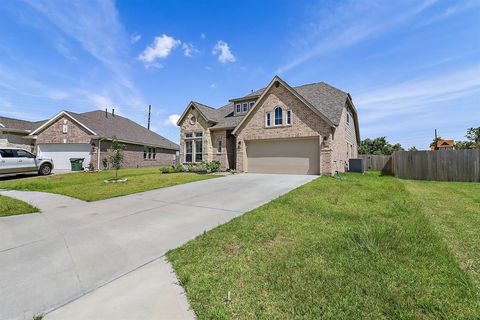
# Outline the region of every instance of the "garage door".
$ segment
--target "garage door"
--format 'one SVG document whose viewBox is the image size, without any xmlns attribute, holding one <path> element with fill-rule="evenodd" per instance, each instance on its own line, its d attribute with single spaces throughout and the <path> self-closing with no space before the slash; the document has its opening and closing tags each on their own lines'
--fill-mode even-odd
<svg viewBox="0 0 480 320">
<path fill-rule="evenodd" d="M 90 162 L 90 154 L 91 148 L 90 144 L 39 144 L 38 149 L 39 156 L 53 159 L 55 169 L 67 170 L 71 170 L 70 158 L 85 158 L 84 163 L 84 167 L 88 166 Z"/>
<path fill-rule="evenodd" d="M 276 173 L 299 174 L 319 174 L 319 140 L 317 138 L 313 139 L 279 140 L 246 141 L 247 150 L 247 171 L 255 173 Z"/>
</svg>

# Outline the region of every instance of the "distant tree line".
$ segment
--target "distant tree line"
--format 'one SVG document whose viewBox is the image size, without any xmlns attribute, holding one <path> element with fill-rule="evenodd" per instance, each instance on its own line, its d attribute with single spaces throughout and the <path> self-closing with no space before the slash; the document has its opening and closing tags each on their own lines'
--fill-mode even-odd
<svg viewBox="0 0 480 320">
<path fill-rule="evenodd" d="M 386 138 L 387 137 L 378 137 L 373 139 L 367 138 L 361 141 L 358 149 L 358 153 L 364 155 L 368 154 L 375 155 L 390 155 L 397 151 L 403 151 L 404 149 L 399 143 L 395 144 L 390 144 Z M 467 134 L 464 136 L 468 139 L 464 141 L 458 141 L 454 144 L 456 149 L 480 149 L 480 127 L 472 128 L 467 129 Z M 432 146 L 436 145 L 437 141 L 443 139 L 440 137 L 438 137 L 429 145 Z M 414 146 L 408 149 L 410 151 L 418 151 L 418 149 Z"/>
<path fill-rule="evenodd" d="M 358 154 L 385 155 L 390 155 L 396 151 L 400 151 L 404 150 L 402 146 L 398 143 L 393 145 L 389 143 L 385 137 L 379 137 L 372 139 L 368 138 L 361 141 L 358 150 Z"/>
</svg>

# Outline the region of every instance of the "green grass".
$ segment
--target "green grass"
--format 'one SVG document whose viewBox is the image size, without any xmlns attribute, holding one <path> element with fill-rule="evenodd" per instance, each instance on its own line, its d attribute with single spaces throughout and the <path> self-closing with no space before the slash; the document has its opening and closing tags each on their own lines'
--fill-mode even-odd
<svg viewBox="0 0 480 320">
<path fill-rule="evenodd" d="M 320 319 L 477 319 L 480 314 L 480 297 L 478 285 L 480 235 L 480 193 L 478 184 L 453 184 L 404 181 L 376 174 L 348 174 L 345 182 L 329 177 L 322 177 L 203 235 L 167 254 L 199 319 Z M 231 302 L 224 300 L 230 290 Z"/>
<path fill-rule="evenodd" d="M 22 201 L 5 196 L 0 195 L 0 217 L 30 213 L 34 213 L 40 211 L 36 208 Z"/>
<path fill-rule="evenodd" d="M 103 181 L 115 177 L 115 171 L 109 170 L 93 173 L 83 173 L 85 172 L 63 174 L 50 176 L 19 179 L 0 182 L 0 189 L 6 189 L 47 192 L 60 194 L 87 201 L 94 201 L 116 197 L 139 192 L 213 178 L 219 176 L 207 175 L 203 175 L 192 173 L 182 173 L 162 174 L 158 168 L 142 168 L 138 169 L 119 169 L 119 177 L 128 179 L 128 182 L 118 183 L 106 183 Z"/>
</svg>

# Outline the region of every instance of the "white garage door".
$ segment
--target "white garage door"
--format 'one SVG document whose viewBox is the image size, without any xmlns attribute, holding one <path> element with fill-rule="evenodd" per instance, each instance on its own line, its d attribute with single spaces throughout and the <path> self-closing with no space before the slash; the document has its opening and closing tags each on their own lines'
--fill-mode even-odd
<svg viewBox="0 0 480 320">
<path fill-rule="evenodd" d="M 67 170 L 71 170 L 70 158 L 85 158 L 83 165 L 87 167 L 90 162 L 90 154 L 91 148 L 90 144 L 39 144 L 39 156 L 53 159 L 55 169 Z"/>
<path fill-rule="evenodd" d="M 278 140 L 246 141 L 247 151 L 247 171 L 257 173 L 277 173 L 300 174 L 319 174 L 319 138 L 313 139 Z"/>
</svg>

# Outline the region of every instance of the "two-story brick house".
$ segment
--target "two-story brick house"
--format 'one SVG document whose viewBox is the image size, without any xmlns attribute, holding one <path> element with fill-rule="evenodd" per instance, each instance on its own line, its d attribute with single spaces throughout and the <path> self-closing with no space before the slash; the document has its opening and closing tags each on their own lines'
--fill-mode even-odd
<svg viewBox="0 0 480 320">
<path fill-rule="evenodd" d="M 273 173 L 316 174 L 331 174 L 345 171 L 349 159 L 357 156 L 357 147 L 360 141 L 357 111 L 349 94 L 322 82 L 294 87 L 289 85 L 276 75 L 266 88 L 261 89 L 239 98 L 231 99 L 227 105 L 217 109 L 195 102 L 189 104 L 177 123 L 180 127 L 180 161 L 184 163 L 218 160 L 223 170 L 232 169 L 247 172 Z"/>
</svg>

